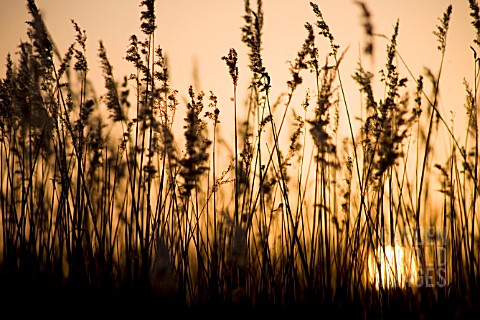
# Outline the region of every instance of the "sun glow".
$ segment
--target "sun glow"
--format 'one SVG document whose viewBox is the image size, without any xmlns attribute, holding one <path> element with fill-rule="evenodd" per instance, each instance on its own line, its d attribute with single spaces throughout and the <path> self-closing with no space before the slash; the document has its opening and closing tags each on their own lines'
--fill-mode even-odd
<svg viewBox="0 0 480 320">
<path fill-rule="evenodd" d="M 418 279 L 417 266 L 414 252 L 404 247 L 397 245 L 393 246 L 388 245 L 378 247 L 375 252 L 370 254 L 368 261 L 368 278 L 370 282 L 374 284 L 377 289 L 381 287 L 387 288 L 412 286 L 416 284 Z"/>
</svg>

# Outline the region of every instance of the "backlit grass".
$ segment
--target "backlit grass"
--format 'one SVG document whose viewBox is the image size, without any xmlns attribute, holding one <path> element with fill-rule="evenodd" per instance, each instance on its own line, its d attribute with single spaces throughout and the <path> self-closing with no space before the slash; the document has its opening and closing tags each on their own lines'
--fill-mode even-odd
<svg viewBox="0 0 480 320">
<path fill-rule="evenodd" d="M 338 44 L 319 6 L 312 1 L 312 21 L 305 22 L 306 38 L 290 65 L 290 76 L 281 97 L 271 97 L 272 81 L 262 55 L 263 2 L 246 2 L 241 37 L 249 56 L 240 58 L 235 48 L 225 48 L 224 64 L 231 80 L 231 105 L 219 105 L 215 92 L 196 92 L 191 86 L 183 103 L 171 85 L 163 47 L 156 45 L 155 0 L 140 1 L 140 34 L 130 35 L 126 59 L 131 63 L 132 75 L 116 79 L 107 49 L 101 41 L 98 50 L 106 93 L 98 98 L 90 86 L 86 53 L 86 32 L 72 20 L 76 36 L 68 50 L 60 55 L 34 1 L 29 0 L 28 40 L 20 44 L 18 55 L 6 58 L 6 73 L 0 81 L 0 121 L 1 231 L 0 286 L 8 301 L 20 298 L 12 293 L 33 292 L 45 298 L 72 294 L 69 303 L 101 304 L 102 299 L 112 299 L 139 311 L 158 305 L 210 310 L 223 306 L 245 310 L 309 310 L 325 316 L 351 315 L 357 318 L 431 318 L 439 315 L 460 318 L 478 314 L 479 256 L 478 190 L 479 186 L 477 98 L 480 20 L 478 3 L 470 0 L 471 19 L 478 36 L 471 44 L 475 79 L 465 79 L 465 112 L 468 122 L 463 133 L 452 132 L 450 118 L 438 109 L 440 89 L 448 79 L 442 78 L 443 59 L 448 48 L 448 32 L 454 7 L 448 6 L 432 28 L 441 62 L 427 72 L 400 74 L 398 63 L 404 63 L 396 42 L 402 26 L 395 21 L 389 36 L 374 35 L 367 5 L 357 2 L 363 15 L 367 42 L 362 55 L 372 56 L 373 37 L 387 38 L 385 62 L 382 70 L 368 70 L 361 62 L 352 74 L 363 101 L 349 101 L 340 73 L 345 52 Z M 235 130 L 234 141 L 225 144 L 220 133 L 221 126 Z M 441 137 L 450 150 L 447 155 L 436 152 L 435 137 Z M 239 76 L 251 78 L 248 92 L 237 92 Z M 249 69 L 239 72 L 239 59 L 249 59 Z M 233 108 L 234 118 L 221 117 L 224 108 Z M 346 137 L 339 128 L 340 120 L 348 125 Z M 329 53 L 319 49 L 319 43 L 328 44 Z M 238 111 L 248 110 L 244 118 Z"/>
</svg>

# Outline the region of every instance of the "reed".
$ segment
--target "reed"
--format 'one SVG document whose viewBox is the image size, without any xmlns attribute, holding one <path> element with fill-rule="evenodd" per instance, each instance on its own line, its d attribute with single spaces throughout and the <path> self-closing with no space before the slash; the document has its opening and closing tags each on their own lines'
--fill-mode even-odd
<svg viewBox="0 0 480 320">
<path fill-rule="evenodd" d="M 195 92 L 191 85 L 186 103 L 178 101 L 178 91 L 171 87 L 164 49 L 156 44 L 155 0 L 141 0 L 139 35 L 132 35 L 125 57 L 132 65 L 132 74 L 118 83 L 103 42 L 97 47 L 106 93 L 98 98 L 89 81 L 85 30 L 72 20 L 76 36 L 64 55 L 60 55 L 34 1 L 26 1 L 31 18 L 26 42 L 21 42 L 17 61 L 7 56 L 5 76 L 0 81 L 0 118 L 1 234 L 0 283 L 3 301 L 16 301 L 22 292 L 40 292 L 42 302 L 62 296 L 68 305 L 99 304 L 102 298 L 118 302 L 126 309 L 142 312 L 156 305 L 190 311 L 212 311 L 224 307 L 241 312 L 316 312 L 331 318 L 346 315 L 365 318 L 432 318 L 443 315 L 458 319 L 478 315 L 479 290 L 478 147 L 477 93 L 478 89 L 478 37 L 472 41 L 474 79 L 464 81 L 468 122 L 463 133 L 455 133 L 438 107 L 447 39 L 453 7 L 448 5 L 433 32 L 438 41 L 440 63 L 436 70 L 414 76 L 396 43 L 402 26 L 396 21 L 390 36 L 375 34 L 368 5 L 358 0 L 367 39 L 362 55 L 372 56 L 375 40 L 386 40 L 386 59 L 379 78 L 360 61 L 352 76 L 362 97 L 360 117 L 356 118 L 341 78 L 345 50 L 339 46 L 319 6 L 311 1 L 313 22 L 305 22 L 306 38 L 289 65 L 291 78 L 285 82 L 285 92 L 272 100 L 270 75 L 264 63 L 262 35 L 264 16 L 262 1 L 245 1 L 241 38 L 248 51 L 249 70 L 239 70 L 237 49 L 229 47 L 223 59 L 232 82 L 232 105 L 219 106 L 215 92 Z M 238 78 L 250 76 L 244 119 L 239 114 Z M 231 126 L 235 133 L 233 150 L 225 151 L 219 131 L 222 126 Z M 469 0 L 473 28 L 479 33 L 480 17 L 477 1 Z M 449 155 L 438 154 L 433 145 L 437 137 L 446 137 Z M 349 134 L 341 136 L 338 124 L 344 114 Z M 222 108 L 233 108 L 234 119 L 222 119 Z M 326 42 L 330 50 L 322 57 L 319 43 Z M 430 80 L 433 92 L 425 91 L 425 79 Z M 398 63 L 402 63 L 409 74 L 401 75 Z M 182 120 L 183 133 L 173 129 Z M 414 93 L 407 86 L 413 81 Z M 354 131 L 356 120 L 362 125 Z"/>
</svg>

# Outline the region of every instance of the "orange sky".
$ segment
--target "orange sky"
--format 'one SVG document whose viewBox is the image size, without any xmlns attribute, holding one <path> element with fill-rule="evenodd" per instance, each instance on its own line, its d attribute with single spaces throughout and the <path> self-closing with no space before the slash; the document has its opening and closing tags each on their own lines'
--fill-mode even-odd
<svg viewBox="0 0 480 320">
<path fill-rule="evenodd" d="M 211 90 L 218 96 L 220 108 L 230 108 L 231 82 L 225 62 L 220 59 L 233 47 L 239 52 L 240 70 L 240 96 L 244 92 L 250 78 L 247 52 L 241 40 L 241 28 L 243 24 L 244 0 L 158 0 L 156 6 L 158 25 L 156 40 L 163 48 L 168 57 L 172 86 L 179 91 L 181 97 L 186 97 L 189 84 L 207 93 Z M 442 102 L 440 106 L 448 119 L 450 110 L 459 116 L 465 113 L 463 107 L 465 99 L 463 78 L 473 83 L 473 58 L 471 48 L 475 34 L 469 14 L 468 0 L 371 0 L 365 1 L 371 12 L 375 31 L 390 37 L 397 18 L 400 22 L 398 50 L 414 74 L 420 75 L 426 66 L 437 74 L 440 60 L 436 37 L 432 34 L 449 3 L 453 5 L 451 27 L 448 34 L 446 59 L 443 71 Z M 98 41 L 103 40 L 117 80 L 133 72 L 133 68 L 124 58 L 130 34 L 139 34 L 140 1 L 128 0 L 35 0 L 59 49 L 63 54 L 74 39 L 74 31 L 69 19 L 74 19 L 87 33 L 88 40 L 87 45 L 90 77 L 98 86 L 99 94 L 104 87 L 97 56 Z M 315 23 L 316 19 L 307 0 L 264 0 L 265 25 L 263 34 L 264 48 L 264 61 L 272 80 L 272 101 L 281 92 L 285 91 L 289 74 L 287 61 L 294 60 L 306 34 L 304 27 L 305 22 Z M 353 94 L 347 97 L 351 106 L 358 105 L 358 88 L 351 78 L 359 59 L 359 48 L 363 40 L 361 12 L 353 0 L 316 0 L 341 51 L 349 47 L 341 72 L 346 91 Z M 26 22 L 29 18 L 24 0 L 0 0 L 1 39 L 0 44 L 0 75 L 4 77 L 6 53 L 15 53 L 20 40 L 26 40 Z M 366 67 L 376 74 L 384 66 L 387 41 L 377 38 L 375 43 L 377 51 L 375 65 Z M 329 53 L 325 42 L 320 42 L 321 57 Z M 400 76 L 409 76 L 403 69 Z"/>
</svg>

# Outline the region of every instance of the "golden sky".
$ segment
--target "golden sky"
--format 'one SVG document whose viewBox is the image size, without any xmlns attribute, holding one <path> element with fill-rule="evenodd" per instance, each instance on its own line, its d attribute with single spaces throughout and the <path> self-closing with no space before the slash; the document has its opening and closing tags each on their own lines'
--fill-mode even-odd
<svg viewBox="0 0 480 320">
<path fill-rule="evenodd" d="M 240 96 L 244 92 L 250 78 L 247 51 L 241 40 L 241 28 L 243 24 L 244 0 L 157 0 L 156 7 L 158 28 L 155 41 L 161 45 L 168 59 L 172 86 L 179 91 L 181 97 L 186 97 L 189 85 L 194 85 L 197 90 L 212 91 L 219 97 L 219 107 L 227 107 L 231 105 L 232 86 L 226 65 L 221 59 L 232 46 L 239 53 L 240 73 Z M 400 21 L 398 50 L 415 76 L 423 73 L 424 66 L 430 68 L 434 74 L 438 73 L 440 58 L 436 37 L 432 34 L 449 3 L 454 6 L 448 35 L 446 59 L 442 75 L 443 81 L 441 107 L 447 118 L 450 111 L 460 116 L 464 111 L 463 106 L 465 99 L 463 78 L 473 83 L 473 56 L 471 48 L 475 34 L 469 14 L 468 0 L 367 0 L 366 3 L 371 13 L 375 32 L 390 37 L 397 19 Z M 73 42 L 75 33 L 70 20 L 74 20 L 86 31 L 88 39 L 87 46 L 90 77 L 98 86 L 99 94 L 103 87 L 97 54 L 99 40 L 104 41 L 117 81 L 134 71 L 132 66 L 124 59 L 130 35 L 139 34 L 140 1 L 130 0 L 35 0 L 61 53 Z M 281 92 L 285 91 L 289 73 L 287 61 L 293 61 L 306 36 L 305 22 L 315 23 L 316 18 L 307 0 L 264 0 L 264 62 L 272 80 L 272 101 Z M 359 60 L 363 37 L 361 10 L 353 0 L 316 0 L 341 51 L 348 49 L 340 72 L 347 92 L 351 92 L 349 105 L 358 105 L 358 88 L 351 78 Z M 0 75 L 4 77 L 6 52 L 15 53 L 20 40 L 26 40 L 26 22 L 29 18 L 24 0 L 0 0 L 1 39 L 0 44 Z M 375 75 L 384 66 L 387 41 L 377 37 L 375 41 L 376 51 L 374 65 L 365 64 Z M 321 56 L 328 54 L 328 44 L 318 36 Z M 401 68 L 401 76 L 408 76 L 405 70 Z M 256 2 L 251 0 L 253 8 Z"/>
</svg>

